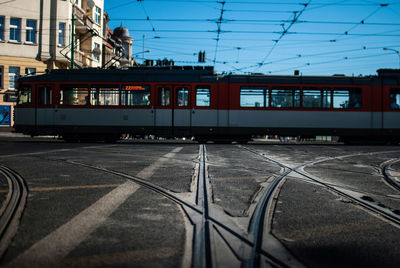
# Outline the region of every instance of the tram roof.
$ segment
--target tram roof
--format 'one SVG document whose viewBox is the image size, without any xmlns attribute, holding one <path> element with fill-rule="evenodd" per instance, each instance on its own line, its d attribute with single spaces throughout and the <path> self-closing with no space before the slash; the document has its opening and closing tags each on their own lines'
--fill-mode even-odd
<svg viewBox="0 0 400 268">
<path fill-rule="evenodd" d="M 65 81 L 88 82 L 130 82 L 134 81 L 143 82 L 177 82 L 210 83 L 218 81 L 223 82 L 244 83 L 255 84 L 259 83 L 280 84 L 325 84 L 338 85 L 342 84 L 353 85 L 365 85 L 373 83 L 379 83 L 380 78 L 400 80 L 400 70 L 392 70 L 382 69 L 378 70 L 379 76 L 362 76 L 358 77 L 338 75 L 330 76 L 313 76 L 291 75 L 276 75 L 254 74 L 239 75 L 235 74 L 223 74 L 217 75 L 212 66 L 169 66 L 167 67 L 134 67 L 126 69 L 96 69 L 92 68 L 71 70 L 69 69 L 61 69 L 51 70 L 48 74 L 21 77 L 20 82 L 56 82 Z"/>
</svg>

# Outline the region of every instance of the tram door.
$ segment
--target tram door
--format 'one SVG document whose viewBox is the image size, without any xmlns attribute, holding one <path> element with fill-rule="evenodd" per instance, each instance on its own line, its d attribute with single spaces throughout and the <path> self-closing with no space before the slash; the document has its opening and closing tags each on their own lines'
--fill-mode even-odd
<svg viewBox="0 0 400 268">
<path fill-rule="evenodd" d="M 187 137 L 191 135 L 192 115 L 191 104 L 190 100 L 191 100 L 190 96 L 191 90 L 189 86 L 175 86 L 174 89 L 174 98 L 173 121 L 173 125 L 174 135 Z"/>
<path fill-rule="evenodd" d="M 159 85 L 157 88 L 157 104 L 155 114 L 155 126 L 157 135 L 172 136 L 186 136 L 190 134 L 191 126 L 191 117 L 190 94 L 190 87 L 188 86 Z"/>
<path fill-rule="evenodd" d="M 35 123 L 37 128 L 43 127 L 48 128 L 54 127 L 54 112 L 53 87 L 50 85 L 39 85 L 36 87 L 35 118 Z"/>
</svg>

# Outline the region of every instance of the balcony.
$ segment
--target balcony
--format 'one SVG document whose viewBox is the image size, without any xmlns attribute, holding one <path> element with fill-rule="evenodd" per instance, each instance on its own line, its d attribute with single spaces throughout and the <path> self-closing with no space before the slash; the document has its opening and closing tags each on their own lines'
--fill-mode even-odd
<svg viewBox="0 0 400 268">
<path fill-rule="evenodd" d="M 76 50 L 75 48 L 74 58 L 74 62 L 80 66 L 83 66 L 84 64 L 84 60 L 85 54 L 79 50 Z"/>
<path fill-rule="evenodd" d="M 73 13 L 75 17 L 75 26 L 76 32 L 81 33 L 79 34 L 84 34 L 90 29 L 92 29 L 94 23 L 90 16 L 87 15 L 83 9 L 76 5 L 74 5 L 73 8 Z"/>
</svg>

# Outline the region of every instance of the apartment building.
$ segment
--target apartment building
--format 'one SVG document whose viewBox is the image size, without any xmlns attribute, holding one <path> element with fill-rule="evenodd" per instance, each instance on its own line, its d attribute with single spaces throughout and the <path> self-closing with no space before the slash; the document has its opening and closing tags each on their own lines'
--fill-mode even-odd
<svg viewBox="0 0 400 268">
<path fill-rule="evenodd" d="M 103 29 L 103 18 L 104 0 L 19 0 L 0 3 L 0 127 L 8 127 L 13 125 L 13 107 L 17 98 L 15 89 L 17 78 L 21 75 L 39 74 L 51 69 L 68 68 L 102 67 Z"/>
</svg>

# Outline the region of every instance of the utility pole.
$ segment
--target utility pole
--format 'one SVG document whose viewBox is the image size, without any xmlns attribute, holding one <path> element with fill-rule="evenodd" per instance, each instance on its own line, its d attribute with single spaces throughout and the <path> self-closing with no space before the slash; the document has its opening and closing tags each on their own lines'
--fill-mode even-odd
<svg viewBox="0 0 400 268">
<path fill-rule="evenodd" d="M 72 14 L 71 31 L 71 69 L 74 69 L 74 53 L 75 33 L 75 20 L 74 11 L 75 3 L 72 3 Z"/>
<path fill-rule="evenodd" d="M 145 34 L 143 34 L 142 47 L 142 55 L 143 65 L 145 61 L 144 55 L 145 51 L 144 53 L 145 49 L 144 51 L 145 45 Z"/>
</svg>

